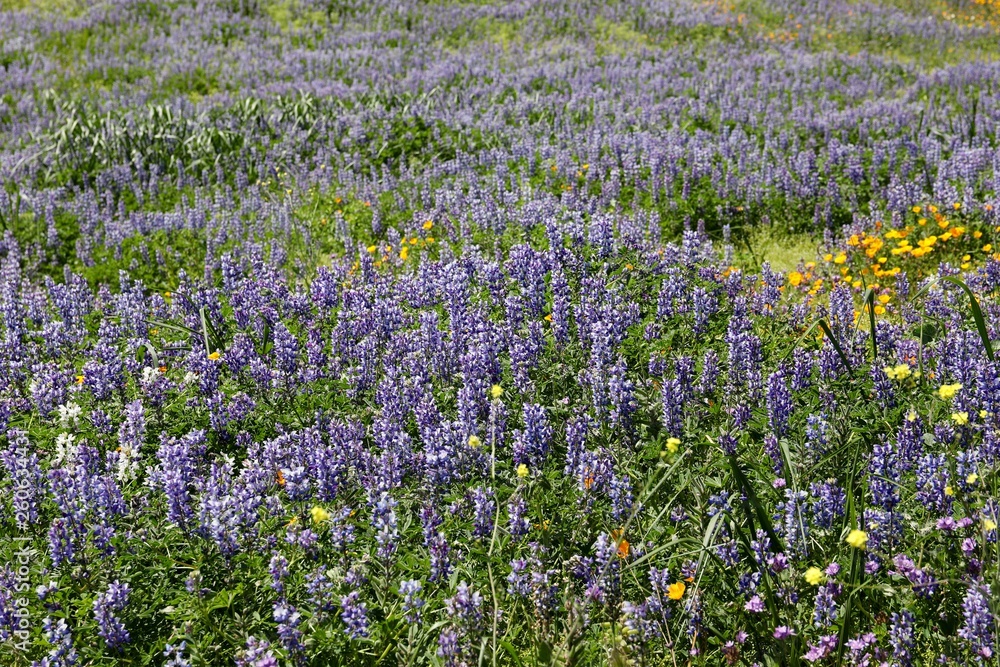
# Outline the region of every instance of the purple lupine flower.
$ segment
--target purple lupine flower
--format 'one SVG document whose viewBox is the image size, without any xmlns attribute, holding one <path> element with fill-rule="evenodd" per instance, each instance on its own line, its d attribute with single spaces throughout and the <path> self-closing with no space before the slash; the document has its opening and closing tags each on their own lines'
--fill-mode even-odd
<svg viewBox="0 0 1000 667">
<path fill-rule="evenodd" d="M 898 463 L 897 453 L 894 447 L 887 443 L 880 443 L 873 448 L 872 459 L 869 468 L 870 486 L 874 504 L 890 512 L 897 506 L 900 501 L 899 491 L 900 481 L 900 473 Z"/>
<path fill-rule="evenodd" d="M 873 388 L 877 402 L 883 410 L 888 410 L 896 406 L 895 387 L 890 379 L 883 369 L 875 366 L 873 366 L 870 371 L 873 382 Z"/>
<path fill-rule="evenodd" d="M 71 667 L 78 664 L 79 656 L 73 644 L 72 636 L 69 627 L 64 619 L 54 619 L 47 615 L 43 621 L 43 628 L 46 640 L 51 647 L 42 660 L 33 662 L 31 667 Z M 176 667 L 190 667 L 183 665 L 179 665 Z"/>
<path fill-rule="evenodd" d="M 335 606 L 333 594 L 334 586 L 327 576 L 322 566 L 317 568 L 306 577 L 306 590 L 309 595 L 309 601 L 313 608 L 318 611 L 328 612 L 333 610 Z"/>
<path fill-rule="evenodd" d="M 147 481 L 150 485 L 163 490 L 167 498 L 167 520 L 182 527 L 193 517 L 190 492 L 196 481 L 195 474 L 196 461 L 204 451 L 205 433 L 201 431 L 195 431 L 179 439 L 164 439 L 157 453 L 159 468 L 151 472 Z"/>
<path fill-rule="evenodd" d="M 684 311 L 688 287 L 688 281 L 679 267 L 670 267 L 667 271 L 665 278 L 661 285 L 657 303 L 657 317 L 661 320 L 667 319 L 680 312 Z"/>
<path fill-rule="evenodd" d="M 278 662 L 268 641 L 251 636 L 248 636 L 245 649 L 237 653 L 235 662 L 237 667 L 278 667 Z"/>
<path fill-rule="evenodd" d="M 12 487 L 9 492 L 12 502 L 15 523 L 21 531 L 38 522 L 40 505 L 44 495 L 44 478 L 37 454 L 31 449 L 26 431 L 10 430 L 7 434 L 9 444 L 6 450 L 0 452 L 0 458 L 12 482 Z"/>
<path fill-rule="evenodd" d="M 105 592 L 99 594 L 94 601 L 93 606 L 95 619 L 98 625 L 98 633 L 110 649 L 117 649 L 130 640 L 130 636 L 121 620 L 116 614 L 124 609 L 127 603 L 130 590 L 129 585 L 116 580 L 109 585 Z"/>
<path fill-rule="evenodd" d="M 523 559 L 515 559 L 510 562 L 511 571 L 506 579 L 508 586 L 507 590 L 508 594 L 523 597 L 527 597 L 530 593 L 530 573 L 528 570 L 528 562 Z"/>
<path fill-rule="evenodd" d="M 299 342 L 281 321 L 274 325 L 273 338 L 274 344 L 273 353 L 277 368 L 288 381 L 293 380 L 298 368 Z"/>
<path fill-rule="evenodd" d="M 840 585 L 834 582 L 819 585 L 815 599 L 813 618 L 814 624 L 818 627 L 829 627 L 837 620 L 837 609 L 836 598 L 840 591 Z"/>
<path fill-rule="evenodd" d="M 808 523 L 805 518 L 805 512 L 803 507 L 808 496 L 807 492 L 801 491 L 796 492 L 791 489 L 785 489 L 785 501 L 777 504 L 776 509 L 781 520 L 778 527 L 781 535 L 784 539 L 785 547 L 790 552 L 803 557 L 808 556 Z"/>
<path fill-rule="evenodd" d="M 612 515 L 616 522 L 623 523 L 628 520 L 635 506 L 634 496 L 630 479 L 628 475 L 614 476 L 613 474 L 609 493 L 612 504 Z"/>
<path fill-rule="evenodd" d="M 360 596 L 360 592 L 356 590 L 342 597 L 341 604 L 341 618 L 345 625 L 345 632 L 352 640 L 369 636 L 368 630 L 367 607 L 365 603 L 359 601 Z"/>
<path fill-rule="evenodd" d="M 275 553 L 272 557 L 269 564 L 269 571 L 271 578 L 270 587 L 280 594 L 284 594 L 284 580 L 289 576 L 288 561 L 284 556 L 279 553 Z"/>
<path fill-rule="evenodd" d="M 71 521 L 63 517 L 56 517 L 51 523 L 47 535 L 49 546 L 49 553 L 54 568 L 64 563 L 73 561 L 76 554 L 75 537 Z"/>
<path fill-rule="evenodd" d="M 458 586 L 454 595 L 445 600 L 445 609 L 448 617 L 465 631 L 470 632 L 480 628 L 483 620 L 483 614 L 482 610 L 483 602 L 482 595 L 470 587 L 464 580 Z"/>
<path fill-rule="evenodd" d="M 639 408 L 634 393 L 634 383 L 626 377 L 627 368 L 624 360 L 620 355 L 618 360 L 610 369 L 608 375 L 608 397 L 610 408 L 609 418 L 613 424 L 626 431 L 631 428 L 631 416 Z"/>
<path fill-rule="evenodd" d="M 186 649 L 186 642 L 182 642 L 176 645 L 167 644 L 164 649 L 163 656 L 170 659 L 164 663 L 164 667 L 191 667 L 191 663 L 183 656 Z"/>
<path fill-rule="evenodd" d="M 718 353 L 711 349 L 705 352 L 702 361 L 702 368 L 696 390 L 698 394 L 704 395 L 708 395 L 713 393 L 715 389 L 719 372 L 719 362 Z"/>
<path fill-rule="evenodd" d="M 891 617 L 889 632 L 890 642 L 894 656 L 901 667 L 911 667 L 913 663 L 913 651 L 915 647 L 914 624 L 914 615 L 908 610 L 904 609 L 899 612 L 894 612 Z"/>
<path fill-rule="evenodd" d="M 627 630 L 624 640 L 630 651 L 641 655 L 645 651 L 647 640 L 654 634 L 653 625 L 649 619 L 649 609 L 647 604 L 625 601 L 622 605 L 622 623 Z"/>
<path fill-rule="evenodd" d="M 438 655 L 445 658 L 447 664 L 460 664 L 464 660 L 471 660 L 478 645 L 478 639 L 483 629 L 484 615 L 482 609 L 484 601 L 482 596 L 463 581 L 458 586 L 454 595 L 445 599 L 445 611 L 449 624 L 439 637 L 439 650 Z"/>
<path fill-rule="evenodd" d="M 558 343 L 565 343 L 569 341 L 570 327 L 570 319 L 571 293 L 569 285 L 562 270 L 557 268 L 551 273 L 551 286 L 553 297 L 551 320 L 553 335 Z"/>
<path fill-rule="evenodd" d="M 72 378 L 71 374 L 53 363 L 36 364 L 33 368 L 33 378 L 30 383 L 29 390 L 33 403 L 41 416 L 46 418 L 59 406 L 67 402 L 68 396 L 68 388 Z"/>
<path fill-rule="evenodd" d="M 12 565 L 5 565 L 0 572 L 0 641 L 6 641 L 15 636 L 15 632 L 19 633 L 27 629 L 20 627 L 20 618 L 18 607 L 16 603 L 18 582 L 16 573 Z"/>
<path fill-rule="evenodd" d="M 125 405 L 125 420 L 119 429 L 118 436 L 119 447 L 117 463 L 117 475 L 120 480 L 130 480 L 135 478 L 139 471 L 139 463 L 141 459 L 141 451 L 146 431 L 144 412 L 142 402 L 137 400 Z"/>
<path fill-rule="evenodd" d="M 454 630 L 446 629 L 439 634 L 437 656 L 444 658 L 444 664 L 449 667 L 458 667 L 465 664 L 462 660 L 462 650 L 460 645 L 458 633 Z"/>
<path fill-rule="evenodd" d="M 813 498 L 811 509 L 814 523 L 818 528 L 832 529 L 835 518 L 843 517 L 846 507 L 846 492 L 837 485 L 834 480 L 821 483 L 814 483 L 810 485 L 810 493 Z"/>
<path fill-rule="evenodd" d="M 527 516 L 528 510 L 527 504 L 523 497 L 517 495 L 512 497 L 508 504 L 508 531 L 512 538 L 517 539 L 526 536 L 530 530 L 530 523 Z"/>
<path fill-rule="evenodd" d="M 406 622 L 411 625 L 420 623 L 422 607 L 425 605 L 425 601 L 418 596 L 423 587 L 419 580 L 405 580 L 400 583 L 399 588 L 399 593 L 403 598 L 402 609 Z"/>
<path fill-rule="evenodd" d="M 768 376 L 766 401 L 769 425 L 772 432 L 778 438 L 782 437 L 787 429 L 789 419 L 794 408 L 792 395 L 783 372 L 779 370 Z"/>
<path fill-rule="evenodd" d="M 372 503 L 372 524 L 376 531 L 376 539 L 379 545 L 378 554 L 380 558 L 386 559 L 392 556 L 398 545 L 397 517 L 394 510 L 398 504 L 388 493 L 383 492 L 377 501 Z"/>
<path fill-rule="evenodd" d="M 996 648 L 994 633 L 995 620 L 990 608 L 991 590 L 989 584 L 976 582 L 969 586 L 962 603 L 962 610 L 964 622 L 962 626 L 958 631 L 958 636 L 963 639 L 968 648 L 976 657 L 977 662 L 990 659 L 994 655 Z"/>
<path fill-rule="evenodd" d="M 695 318 L 693 328 L 694 333 L 699 334 L 704 332 L 711 318 L 718 311 L 718 299 L 715 293 L 709 291 L 702 287 L 698 286 L 692 292 L 692 301 Z"/>
<path fill-rule="evenodd" d="M 553 569 L 545 569 L 540 557 L 540 550 L 536 548 L 536 552 L 532 559 L 532 570 L 530 582 L 531 596 L 534 605 L 534 609 L 537 619 L 549 619 L 557 604 L 558 592 L 558 586 L 555 582 L 559 572 Z"/>
<path fill-rule="evenodd" d="M 443 532 L 437 532 L 428 542 L 428 549 L 430 556 L 430 570 L 429 581 L 435 581 L 445 578 L 451 573 L 453 567 L 449 557 L 450 549 Z"/>
<path fill-rule="evenodd" d="M 683 433 L 683 424 L 684 398 L 681 383 L 676 379 L 663 380 L 661 388 L 661 399 L 663 419 L 663 429 L 673 437 L 680 437 Z"/>
<path fill-rule="evenodd" d="M 487 487 L 477 487 L 471 491 L 471 497 L 474 508 L 474 521 L 473 534 L 475 538 L 482 539 L 487 538 L 492 534 L 494 525 L 494 513 L 496 509 L 496 503 L 492 489 Z"/>
<path fill-rule="evenodd" d="M 821 637 L 817 643 L 809 646 L 809 650 L 802 656 L 805 660 L 811 663 L 819 662 L 833 653 L 837 648 L 839 642 L 837 634 L 832 634 Z"/>
<path fill-rule="evenodd" d="M 541 468 L 547 455 L 551 442 L 553 431 L 543 407 L 536 404 L 524 404 L 523 411 L 524 428 L 515 432 L 514 438 L 513 457 L 515 464 L 526 464 L 533 469 Z"/>
<path fill-rule="evenodd" d="M 298 628 L 302 621 L 301 615 L 296 608 L 283 600 L 279 600 L 273 606 L 273 618 L 277 626 L 276 630 L 282 645 L 290 654 L 297 655 L 303 651 L 305 647 L 302 641 L 302 631 Z"/>
<path fill-rule="evenodd" d="M 737 394 L 742 390 L 748 391 L 751 397 L 756 397 L 762 387 L 760 368 L 762 360 L 762 344 L 760 339 L 753 331 L 753 325 L 747 315 L 745 298 L 740 297 L 733 302 L 733 314 L 730 320 L 725 338 L 729 351 L 728 361 L 729 365 L 728 383 L 732 394 Z"/>
<path fill-rule="evenodd" d="M 950 475 L 944 454 L 926 454 L 918 460 L 916 475 L 916 496 L 923 506 L 929 510 L 938 514 L 945 515 L 950 514 L 952 502 L 952 497 L 946 493 Z"/>
</svg>

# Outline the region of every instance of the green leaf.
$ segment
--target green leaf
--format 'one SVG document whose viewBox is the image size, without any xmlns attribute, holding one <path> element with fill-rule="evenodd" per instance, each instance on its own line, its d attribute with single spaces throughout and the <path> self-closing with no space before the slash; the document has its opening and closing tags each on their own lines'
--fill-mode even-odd
<svg viewBox="0 0 1000 667">
<path fill-rule="evenodd" d="M 991 362 L 995 360 L 993 348 L 991 343 L 983 314 L 978 301 L 975 295 L 965 282 L 953 276 L 946 276 L 941 279 L 958 286 L 966 293 L 970 301 L 970 308 L 980 337 L 982 341 L 988 358 Z"/>
<path fill-rule="evenodd" d="M 853 370 L 847 357 L 836 338 L 833 334 L 825 318 L 822 318 L 817 322 L 831 342 L 835 350 L 848 372 L 848 373 L 853 374 Z"/>
</svg>

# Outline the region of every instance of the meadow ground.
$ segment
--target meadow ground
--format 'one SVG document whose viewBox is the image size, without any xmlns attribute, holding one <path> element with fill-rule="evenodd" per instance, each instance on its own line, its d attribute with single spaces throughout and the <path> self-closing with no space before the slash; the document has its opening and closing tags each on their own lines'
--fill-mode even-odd
<svg viewBox="0 0 1000 667">
<path fill-rule="evenodd" d="M 1000 576 L 1000 368 L 993 342 L 1000 336 L 1000 4 L 995 0 L 565 0 L 494 2 L 427 0 L 8 0 L 0 6 L 0 659 L 3 667 L 397 665 L 997 665 Z"/>
</svg>

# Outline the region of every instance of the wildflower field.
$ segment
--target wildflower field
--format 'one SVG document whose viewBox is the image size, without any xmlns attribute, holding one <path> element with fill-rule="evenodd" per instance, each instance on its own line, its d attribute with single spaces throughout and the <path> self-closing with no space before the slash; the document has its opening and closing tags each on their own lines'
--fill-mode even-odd
<svg viewBox="0 0 1000 667">
<path fill-rule="evenodd" d="M 978 0 L 3 0 L 0 14 L 0 666 L 178 667 L 664 665 L 998 665 L 1000 630 L 1000 2 Z"/>
</svg>

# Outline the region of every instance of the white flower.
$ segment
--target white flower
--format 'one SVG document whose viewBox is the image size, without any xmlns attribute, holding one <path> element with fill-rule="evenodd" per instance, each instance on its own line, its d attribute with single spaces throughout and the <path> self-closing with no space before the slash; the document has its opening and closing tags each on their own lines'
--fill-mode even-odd
<svg viewBox="0 0 1000 667">
<path fill-rule="evenodd" d="M 156 368 L 146 366 L 142 370 L 142 382 L 145 384 L 150 384 L 156 381 L 159 374 Z"/>
<path fill-rule="evenodd" d="M 82 414 L 82 408 L 74 402 L 70 402 L 57 408 L 59 423 L 62 428 L 70 428 L 76 425 L 77 421 Z"/>
<path fill-rule="evenodd" d="M 191 384 L 197 380 L 198 376 L 197 374 L 192 372 L 187 372 L 183 378 L 183 384 Z"/>
<path fill-rule="evenodd" d="M 117 470 L 117 479 L 122 482 L 134 479 L 138 475 L 140 454 L 138 450 L 129 445 L 122 445 L 118 453 Z"/>
<path fill-rule="evenodd" d="M 75 460 L 77 455 L 78 447 L 74 442 L 75 438 L 73 434 L 63 432 L 58 435 L 55 442 L 55 450 L 52 459 L 52 466 L 60 466 L 65 462 L 71 462 Z"/>
</svg>

